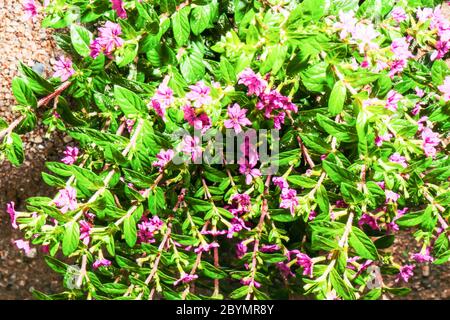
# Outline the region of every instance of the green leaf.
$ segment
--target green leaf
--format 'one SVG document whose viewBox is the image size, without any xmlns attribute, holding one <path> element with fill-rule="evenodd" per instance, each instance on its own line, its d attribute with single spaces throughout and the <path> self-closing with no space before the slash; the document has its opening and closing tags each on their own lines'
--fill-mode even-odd
<svg viewBox="0 0 450 320">
<path fill-rule="evenodd" d="M 53 85 L 43 78 L 29 67 L 21 63 L 20 66 L 20 70 L 25 79 L 24 79 L 33 92 L 40 95 L 44 95 L 49 94 L 54 91 Z"/>
<path fill-rule="evenodd" d="M 185 55 L 182 59 L 180 66 L 180 70 L 186 81 L 190 84 L 195 83 L 203 77 L 205 73 L 205 66 L 203 62 L 203 54 L 197 51 L 195 51 L 189 55 Z"/>
<path fill-rule="evenodd" d="M 65 231 L 63 236 L 62 245 L 63 254 L 67 256 L 69 255 L 77 249 L 79 241 L 80 233 L 78 222 L 72 221 L 65 225 Z"/>
<path fill-rule="evenodd" d="M 248 286 L 243 286 L 239 288 L 230 293 L 230 298 L 233 299 L 240 299 L 247 295 L 249 291 L 250 287 Z"/>
<path fill-rule="evenodd" d="M 91 41 L 93 37 L 91 32 L 85 28 L 79 25 L 73 24 L 72 24 L 70 28 L 70 32 L 71 40 L 73 46 L 76 52 L 83 57 L 85 57 L 89 56 L 90 52 L 90 48 L 89 48 Z"/>
<path fill-rule="evenodd" d="M 225 57 L 221 57 L 220 64 L 220 70 L 222 78 L 229 84 L 234 84 L 236 81 L 236 74 L 235 70 L 233 66 Z"/>
<path fill-rule="evenodd" d="M 378 254 L 376 247 L 367 235 L 357 227 L 353 227 L 349 237 L 349 245 L 354 249 L 358 256 L 367 259 L 373 260 L 377 260 Z"/>
<path fill-rule="evenodd" d="M 133 247 L 136 243 L 137 239 L 137 234 L 136 223 L 133 217 L 129 216 L 124 219 L 124 234 L 125 240 L 127 244 L 129 247 Z"/>
<path fill-rule="evenodd" d="M 330 178 L 334 183 L 339 185 L 343 182 L 350 184 L 355 183 L 353 182 L 359 181 L 358 180 L 355 175 L 351 172 L 327 160 L 324 160 L 322 163 L 323 168 Z"/>
<path fill-rule="evenodd" d="M 450 75 L 450 71 L 445 61 L 441 60 L 436 60 L 433 64 L 431 69 L 432 81 L 434 85 L 436 87 L 442 84 L 444 80 L 447 75 Z"/>
<path fill-rule="evenodd" d="M 287 181 L 295 186 L 305 188 L 313 188 L 317 185 L 317 181 L 314 180 L 310 178 L 299 175 L 293 175 L 287 177 Z"/>
<path fill-rule="evenodd" d="M 330 95 L 330 97 L 328 103 L 328 110 L 330 114 L 334 116 L 340 113 L 343 109 L 346 98 L 346 87 L 343 81 L 339 79 L 335 84 Z"/>
<path fill-rule="evenodd" d="M 206 5 L 202 6 L 196 6 L 196 7 L 192 9 L 190 17 L 190 24 L 193 34 L 197 36 L 201 33 L 207 28 L 208 28 L 212 26 L 211 19 L 211 9 L 212 9 L 210 5 Z"/>
<path fill-rule="evenodd" d="M 15 97 L 17 101 L 20 105 L 26 106 L 30 106 L 36 108 L 37 106 L 37 100 L 32 91 L 24 80 L 20 78 L 14 78 L 12 82 L 12 90 Z"/>
<path fill-rule="evenodd" d="M 137 115 L 146 111 L 146 107 L 143 101 L 138 95 L 131 91 L 125 88 L 116 85 L 114 88 L 114 95 L 117 105 L 119 105 L 124 114 L 128 117 L 131 115 Z"/>
<path fill-rule="evenodd" d="M 328 214 L 329 212 L 329 200 L 326 188 L 322 185 L 321 184 L 316 193 L 316 198 L 317 204 L 318 204 L 321 211 Z"/>
<path fill-rule="evenodd" d="M 152 214 L 158 214 L 160 210 L 165 209 L 166 207 L 165 194 L 163 189 L 159 187 L 157 187 L 152 191 L 150 193 L 148 199 L 149 209 Z"/>
<path fill-rule="evenodd" d="M 397 219 L 396 222 L 399 226 L 406 227 L 410 227 L 418 225 L 422 223 L 425 217 L 424 210 L 420 210 L 422 211 L 410 212 Z M 430 206 L 426 209 L 431 208 Z"/>
<path fill-rule="evenodd" d="M 318 113 L 316 117 L 319 124 L 327 133 L 333 136 L 338 140 L 344 142 L 353 142 L 357 141 L 357 137 L 352 127 L 341 123 L 337 123 L 334 121 L 329 119 L 323 115 Z"/>
<path fill-rule="evenodd" d="M 224 271 L 207 262 L 203 260 L 202 259 L 199 269 L 200 269 L 204 272 L 202 273 L 207 277 L 214 279 L 224 279 L 227 275 Z"/>
<path fill-rule="evenodd" d="M 5 137 L 5 152 L 8 159 L 14 166 L 19 166 L 24 160 L 24 153 L 22 141 L 19 135 L 13 132 Z"/>
<path fill-rule="evenodd" d="M 330 273 L 330 280 L 331 284 L 336 291 L 337 294 L 343 298 L 347 300 L 355 300 L 355 296 L 352 288 L 347 285 L 342 278 L 334 268 Z"/>
<path fill-rule="evenodd" d="M 183 46 L 187 43 L 190 34 L 189 15 L 191 8 L 190 6 L 185 6 L 180 10 L 174 13 L 172 17 L 172 28 L 175 40 L 178 46 Z"/>
<path fill-rule="evenodd" d="M 344 182 L 342 183 L 341 184 L 341 189 L 340 189 L 346 203 L 351 204 L 357 204 L 361 202 L 365 199 L 364 194 L 361 192 L 355 187 L 351 185 Z"/>
</svg>

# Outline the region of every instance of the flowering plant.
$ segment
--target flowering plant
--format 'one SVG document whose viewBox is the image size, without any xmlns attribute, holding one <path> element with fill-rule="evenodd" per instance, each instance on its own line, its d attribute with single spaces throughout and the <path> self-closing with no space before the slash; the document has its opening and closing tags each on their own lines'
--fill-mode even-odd
<svg viewBox="0 0 450 320">
<path fill-rule="evenodd" d="M 19 134 L 34 129 L 37 108 L 46 108 L 43 121 L 49 132 L 57 130 L 70 135 L 76 142 L 66 148 L 60 162 L 48 162 L 42 180 L 58 189 L 54 198 L 31 197 L 22 212 L 10 202 L 7 208 L 13 227 L 22 230 L 25 237 L 17 242 L 19 248 L 28 252 L 35 245 L 48 252 L 46 259 L 52 269 L 64 275 L 67 290 L 54 296 L 36 292 L 38 298 L 51 299 L 85 298 L 90 299 L 277 299 L 312 294 L 321 299 L 377 299 L 384 293 L 405 294 L 409 290 L 399 287 L 412 276 L 416 263 L 444 263 L 450 260 L 448 215 L 450 201 L 448 144 L 450 85 L 450 71 L 444 60 L 450 48 L 450 24 L 435 1 L 275 0 L 185 0 L 94 0 L 43 1 L 26 0 L 23 5 L 28 19 L 44 12 L 43 26 L 63 30 L 55 38 L 66 54 L 57 61 L 53 78 L 45 79 L 23 64 L 20 77 L 13 80 L 12 88 L 20 117 L 12 123 L 0 122 L 1 151 L 16 166 L 25 158 Z M 421 252 L 411 253 L 410 264 L 399 265 L 390 252 L 398 229 L 415 227 L 415 238 L 423 244 Z M 68 261 L 77 267 L 76 282 L 66 280 L 74 273 Z M 55 257 L 60 250 L 67 257 L 59 261 Z"/>
</svg>

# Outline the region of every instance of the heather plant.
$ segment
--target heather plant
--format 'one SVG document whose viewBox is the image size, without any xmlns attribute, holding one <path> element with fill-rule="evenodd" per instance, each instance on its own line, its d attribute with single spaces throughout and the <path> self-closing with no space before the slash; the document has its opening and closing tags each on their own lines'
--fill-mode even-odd
<svg viewBox="0 0 450 320">
<path fill-rule="evenodd" d="M 73 138 L 58 162 L 48 162 L 41 178 L 56 190 L 54 197 L 31 197 L 21 211 L 11 202 L 7 206 L 13 228 L 20 229 L 25 237 L 15 242 L 22 251 L 45 250 L 48 265 L 63 276 L 66 291 L 56 295 L 34 292 L 42 299 L 280 299 L 309 294 L 321 299 L 378 299 L 384 294 L 408 294 L 404 285 L 415 272 L 415 267 L 425 263 L 443 264 L 449 261 L 449 129 L 450 71 L 445 61 L 450 49 L 450 23 L 442 14 L 439 1 L 269 0 L 195 0 L 182 2 L 175 0 L 64 0 L 46 1 L 25 0 L 23 6 L 26 17 L 32 20 L 40 12 L 44 14 L 43 27 L 55 29 L 56 42 L 65 53 L 57 60 L 54 76 L 47 80 L 22 63 L 21 75 L 12 82 L 18 116 L 12 123 L 0 122 L 1 156 L 17 166 L 25 159 L 20 134 L 33 130 L 40 115 L 49 135 L 56 130 Z M 398 230 L 407 229 L 423 247 L 419 252 L 409 252 L 408 263 L 401 265 L 391 250 Z"/>
</svg>

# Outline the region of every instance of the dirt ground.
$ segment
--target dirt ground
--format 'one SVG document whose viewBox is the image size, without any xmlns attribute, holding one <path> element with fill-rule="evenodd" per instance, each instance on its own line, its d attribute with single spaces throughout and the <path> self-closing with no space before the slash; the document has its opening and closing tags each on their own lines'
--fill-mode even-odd
<svg viewBox="0 0 450 320">
<path fill-rule="evenodd" d="M 7 201 L 14 201 L 19 208 L 23 205 L 23 201 L 30 196 L 43 195 L 51 195 L 55 193 L 43 183 L 40 176 L 45 160 L 60 160 L 63 141 L 58 136 L 51 139 L 43 139 L 45 129 L 41 125 L 35 131 L 25 137 L 25 146 L 26 160 L 22 167 L 16 169 L 6 162 L 0 163 L 0 299 L 32 299 L 31 292 L 33 288 L 48 293 L 57 292 L 61 290 L 59 277 L 46 266 L 41 253 L 33 258 L 26 257 L 13 246 L 13 241 L 20 238 L 20 233 L 11 228 L 8 216 L 4 210 Z M 10 90 L 10 81 L 17 73 L 17 61 L 21 61 L 48 76 L 51 72 L 51 67 L 55 60 L 54 53 L 56 49 L 50 33 L 40 28 L 39 21 L 32 23 L 21 20 L 22 12 L 20 0 L 0 0 L 0 116 L 11 122 L 14 118 L 14 114 L 11 109 L 14 103 Z M 450 264 L 438 266 L 433 265 L 429 266 L 429 275 L 425 277 L 420 268 L 415 270 L 415 274 L 408 285 L 412 290 L 411 294 L 403 299 L 450 299 Z M 396 240 L 394 251 L 397 262 L 405 263 L 411 253 L 419 250 L 415 242 L 407 232 L 402 232 Z M 450 7 L 445 7 L 448 12 Z"/>
</svg>

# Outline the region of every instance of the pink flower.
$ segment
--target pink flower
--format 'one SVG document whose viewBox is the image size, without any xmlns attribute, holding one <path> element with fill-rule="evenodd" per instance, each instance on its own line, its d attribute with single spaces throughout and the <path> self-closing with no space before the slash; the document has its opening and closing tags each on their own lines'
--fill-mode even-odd
<svg viewBox="0 0 450 320">
<path fill-rule="evenodd" d="M 423 97 L 425 94 L 424 90 L 420 89 L 422 88 L 416 87 L 415 90 L 417 96 L 419 97 Z"/>
<path fill-rule="evenodd" d="M 22 2 L 22 7 L 25 13 L 24 18 L 25 19 L 27 20 L 31 18 L 35 18 L 37 16 L 38 12 L 37 6 L 35 1 L 33 0 L 26 0 Z"/>
<path fill-rule="evenodd" d="M 308 219 L 310 221 L 314 220 L 317 216 L 317 212 L 315 210 L 311 210 L 309 214 Z"/>
<path fill-rule="evenodd" d="M 273 117 L 274 124 L 274 128 L 280 130 L 285 121 L 285 112 L 281 112 L 279 113 Z"/>
<path fill-rule="evenodd" d="M 401 7 L 396 7 L 391 11 L 391 15 L 394 20 L 399 23 L 406 20 L 407 18 L 405 10 Z"/>
<path fill-rule="evenodd" d="M 195 254 L 196 253 L 205 252 L 209 252 L 211 249 L 220 247 L 220 246 L 217 242 L 214 242 L 210 243 L 205 243 L 201 245 L 194 249 Z"/>
<path fill-rule="evenodd" d="M 166 150 L 162 149 L 161 150 L 156 156 L 156 157 L 158 160 L 153 162 L 152 165 L 159 168 L 160 171 L 162 171 L 166 166 L 173 158 L 174 156 L 174 151 L 171 149 Z"/>
<path fill-rule="evenodd" d="M 126 119 L 125 123 L 127 128 L 127 130 L 130 134 L 132 132 L 135 122 L 135 120 L 133 119 Z"/>
<path fill-rule="evenodd" d="M 202 154 L 202 150 L 200 145 L 200 141 L 198 137 L 196 136 L 195 135 L 193 139 L 190 135 L 187 135 L 183 138 L 182 143 L 182 151 L 187 154 L 190 155 L 192 161 L 196 162 L 195 161 L 201 158 Z"/>
<path fill-rule="evenodd" d="M 183 108 L 184 115 L 184 119 L 192 126 L 197 130 L 201 130 L 203 134 L 208 129 L 211 127 L 211 120 L 205 112 L 203 112 L 198 115 L 196 114 L 196 110 L 190 106 L 186 104 Z"/>
<path fill-rule="evenodd" d="M 405 157 L 400 155 L 399 153 L 395 153 L 389 157 L 389 161 L 400 164 L 402 166 L 405 168 L 408 166 L 407 162 Z"/>
<path fill-rule="evenodd" d="M 124 8 L 123 1 L 121 0 L 110 0 L 110 1 L 112 4 L 112 9 L 116 11 L 118 17 L 122 19 L 126 19 L 127 18 L 127 14 Z"/>
<path fill-rule="evenodd" d="M 15 210 L 15 204 L 14 202 L 10 202 L 8 203 L 7 204 L 7 208 L 6 210 L 10 217 L 12 227 L 15 229 L 18 229 L 17 220 L 17 213 Z"/>
<path fill-rule="evenodd" d="M 262 79 L 260 75 L 255 73 L 252 69 L 248 68 L 247 68 L 241 72 L 239 76 L 239 79 L 238 83 L 246 86 L 248 90 L 247 95 L 255 95 L 260 96 L 266 89 L 268 85 L 266 80 Z"/>
<path fill-rule="evenodd" d="M 244 193 L 245 194 L 235 194 L 230 198 L 232 202 L 232 207 L 229 212 L 231 212 L 237 216 L 241 215 L 245 213 L 250 212 L 251 202 L 250 197 L 249 195 Z"/>
<path fill-rule="evenodd" d="M 303 253 L 298 253 L 296 256 L 297 260 L 297 264 L 302 267 L 303 267 L 303 274 L 312 278 L 313 276 L 313 262 L 311 258 L 307 255 Z"/>
<path fill-rule="evenodd" d="M 393 60 L 390 66 L 391 71 L 390 69 L 389 76 L 392 78 L 397 74 L 402 72 L 405 68 L 407 65 L 407 61 L 405 60 Z"/>
<path fill-rule="evenodd" d="M 68 211 L 75 210 L 77 207 L 77 201 L 76 197 L 77 191 L 72 187 L 68 186 L 64 189 L 60 190 L 58 196 L 54 201 L 55 205 L 60 208 L 61 213 L 65 213 Z"/>
<path fill-rule="evenodd" d="M 392 41 L 390 49 L 394 53 L 395 59 L 400 60 L 406 60 L 415 56 L 410 52 L 409 48 L 410 44 L 406 38 L 402 37 L 403 38 L 397 38 L 393 40 Z"/>
<path fill-rule="evenodd" d="M 91 225 L 86 221 L 82 220 L 79 222 L 80 228 L 80 240 L 87 246 L 89 245 L 90 239 L 91 229 Z"/>
<path fill-rule="evenodd" d="M 80 150 L 76 147 L 67 146 L 65 151 L 64 152 L 65 157 L 61 159 L 62 162 L 68 165 L 71 165 L 75 163 L 77 159 L 79 151 Z"/>
<path fill-rule="evenodd" d="M 252 286 L 256 288 L 260 288 L 261 286 L 261 284 L 255 280 L 251 278 L 244 278 L 240 280 L 240 283 L 247 286 Z"/>
<path fill-rule="evenodd" d="M 174 101 L 173 93 L 173 89 L 169 88 L 164 82 L 160 84 L 153 97 L 150 104 L 158 115 L 165 121 L 165 114 L 166 108 L 170 106 Z"/>
<path fill-rule="evenodd" d="M 75 74 L 75 71 L 72 66 L 72 61 L 68 58 L 61 56 L 57 62 L 55 63 L 54 70 L 55 71 L 53 77 L 57 78 L 59 77 L 63 82 L 67 80 L 74 74 Z"/>
<path fill-rule="evenodd" d="M 289 185 L 285 178 L 281 177 L 273 177 L 272 180 L 274 184 L 275 185 L 279 187 L 279 188 L 283 190 L 284 189 L 289 188 Z"/>
<path fill-rule="evenodd" d="M 21 239 L 15 241 L 14 242 L 18 249 L 23 250 L 26 255 L 29 256 L 32 254 L 32 248 L 31 250 L 29 241 L 25 241 Z"/>
<path fill-rule="evenodd" d="M 234 233 L 239 233 L 242 229 L 249 230 L 251 229 L 245 225 L 247 224 L 245 222 L 242 218 L 236 217 L 230 221 L 231 223 L 231 225 L 228 230 L 227 234 L 227 238 L 232 238 L 234 235 Z"/>
<path fill-rule="evenodd" d="M 437 41 L 435 45 L 436 50 L 434 51 L 430 57 L 430 60 L 433 61 L 437 59 L 442 59 L 447 54 L 450 49 L 450 43 L 447 41 Z"/>
<path fill-rule="evenodd" d="M 419 253 L 415 253 L 411 255 L 411 258 L 415 260 L 416 262 L 421 263 L 427 262 L 431 262 L 435 259 L 430 255 L 430 249 L 431 248 L 427 247 Z"/>
<path fill-rule="evenodd" d="M 102 258 L 104 259 L 96 260 L 93 264 L 93 268 L 96 269 L 100 268 L 101 267 L 108 267 L 112 265 L 112 262 L 110 260 L 106 259 Z"/>
<path fill-rule="evenodd" d="M 361 227 L 365 224 L 369 226 L 371 229 L 376 230 L 380 230 L 380 228 L 377 222 L 377 219 L 369 214 L 365 213 L 361 216 L 361 217 L 358 222 L 359 227 Z"/>
<path fill-rule="evenodd" d="M 267 253 L 272 253 L 280 250 L 280 247 L 278 245 L 274 244 L 270 245 L 264 245 L 260 248 L 260 252 Z"/>
<path fill-rule="evenodd" d="M 393 202 L 397 202 L 397 201 L 400 197 L 400 195 L 390 190 L 385 190 L 386 199 L 386 203 Z"/>
<path fill-rule="evenodd" d="M 375 182 L 381 189 L 385 190 L 385 181 L 378 181 L 380 182 Z"/>
<path fill-rule="evenodd" d="M 285 263 L 281 262 L 277 262 L 279 263 L 276 263 L 276 266 L 279 270 L 284 278 L 292 277 L 296 276 L 295 275 L 291 270 L 289 266 Z"/>
<path fill-rule="evenodd" d="M 443 84 L 437 87 L 443 93 L 443 97 L 445 102 L 450 101 L 450 76 L 447 76 L 445 79 Z"/>
<path fill-rule="evenodd" d="M 373 24 L 369 24 L 367 25 L 362 23 L 358 23 L 352 32 L 352 39 L 358 42 L 359 51 L 362 55 L 368 49 L 375 50 L 379 48 L 379 45 L 375 41 L 380 34 L 379 32 L 375 30 Z"/>
<path fill-rule="evenodd" d="M 284 208 L 290 210 L 291 215 L 294 215 L 295 211 L 295 209 L 299 204 L 296 190 L 292 189 L 283 189 L 281 195 L 281 197 L 282 201 L 280 203 L 280 208 Z"/>
<path fill-rule="evenodd" d="M 248 118 L 246 117 L 247 109 L 241 109 L 239 105 L 240 104 L 235 103 L 233 106 L 229 106 L 228 109 L 228 117 L 230 118 L 224 121 L 224 126 L 227 128 L 233 128 L 235 131 L 235 133 L 240 133 L 242 130 L 241 126 L 247 126 L 252 124 Z"/>
<path fill-rule="evenodd" d="M 424 22 L 429 19 L 433 16 L 433 11 L 431 8 L 427 8 L 421 9 L 419 8 L 417 11 L 416 16 L 417 14 L 417 20 L 418 18 L 419 22 Z"/>
<path fill-rule="evenodd" d="M 435 157 L 436 153 L 437 152 L 435 147 L 439 145 L 440 143 L 439 133 L 433 132 L 430 128 L 424 127 L 421 133 L 422 141 L 423 139 L 422 145 L 424 152 L 427 157 Z"/>
<path fill-rule="evenodd" d="M 119 37 L 122 33 L 120 25 L 112 22 L 111 21 L 107 21 L 104 26 L 99 28 L 99 37 L 92 42 L 90 46 L 91 51 L 90 55 L 92 58 L 96 58 L 100 52 L 104 52 L 106 56 L 111 57 L 113 51 L 118 48 L 122 46 L 124 42 L 122 38 Z"/>
<path fill-rule="evenodd" d="M 355 14 L 352 10 L 347 12 L 340 10 L 339 15 L 339 22 L 334 23 L 333 27 L 341 30 L 340 34 L 340 38 L 343 39 L 347 38 L 348 35 L 354 32 L 355 27 L 357 22 L 357 20 L 354 16 Z"/>
<path fill-rule="evenodd" d="M 260 110 L 264 110 L 264 115 L 267 119 L 271 118 L 271 113 L 272 115 L 273 110 L 279 110 L 292 111 L 296 113 L 298 111 L 298 107 L 290 101 L 289 97 L 284 96 L 276 90 L 272 90 L 268 93 L 264 93 L 260 95 L 260 100 L 255 107 Z"/>
<path fill-rule="evenodd" d="M 195 108 L 199 108 L 206 105 L 210 105 L 212 102 L 212 98 L 210 95 L 210 91 L 211 89 L 207 86 L 205 85 L 203 81 L 199 81 L 194 85 L 189 86 L 189 87 L 191 91 L 186 94 L 186 99 L 190 100 Z"/>
<path fill-rule="evenodd" d="M 198 278 L 198 276 L 196 275 L 192 275 L 184 273 L 184 275 L 183 273 L 179 279 L 175 281 L 173 285 L 176 286 L 180 283 L 188 283 Z"/>
<path fill-rule="evenodd" d="M 396 278 L 395 281 L 395 282 L 399 282 L 401 280 L 405 281 L 403 282 L 408 282 L 409 280 L 413 275 L 414 265 L 405 265 L 400 268 L 399 273 Z"/>
<path fill-rule="evenodd" d="M 384 141 L 390 141 L 390 139 L 394 136 L 388 132 L 383 135 L 379 136 L 378 135 L 375 139 L 375 144 L 379 147 L 381 147 Z"/>
<path fill-rule="evenodd" d="M 387 99 L 386 103 L 385 108 L 394 112 L 396 111 L 398 107 L 398 102 L 404 97 L 401 95 L 394 90 L 390 90 L 387 95 Z"/>
<path fill-rule="evenodd" d="M 236 246 L 236 256 L 240 259 L 247 253 L 248 249 L 247 245 L 246 245 L 243 240 L 242 242 L 239 242 Z"/>
<path fill-rule="evenodd" d="M 251 184 L 251 183 L 253 179 L 261 176 L 261 173 L 259 169 L 254 168 L 255 165 L 250 163 L 248 162 L 250 161 L 245 160 L 244 162 L 240 164 L 239 168 L 239 172 L 244 175 L 246 176 L 245 181 L 247 185 Z"/>
<path fill-rule="evenodd" d="M 157 216 L 153 216 L 153 217 L 149 219 L 149 218 L 144 216 L 141 220 L 141 222 L 137 225 L 138 229 L 137 235 L 138 237 L 138 243 L 152 243 L 155 241 L 154 238 L 154 234 L 161 229 L 163 225 L 163 221 Z"/>
</svg>

